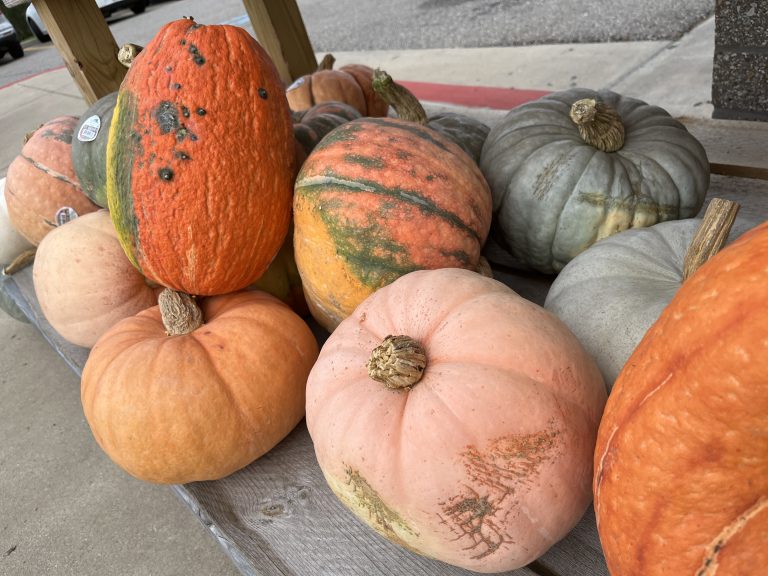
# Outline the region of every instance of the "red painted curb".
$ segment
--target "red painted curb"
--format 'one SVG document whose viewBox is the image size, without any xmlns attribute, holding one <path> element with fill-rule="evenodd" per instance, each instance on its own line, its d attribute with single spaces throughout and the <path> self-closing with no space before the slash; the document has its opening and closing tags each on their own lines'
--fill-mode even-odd
<svg viewBox="0 0 768 576">
<path fill-rule="evenodd" d="M 551 93 L 551 91 L 533 90 L 479 86 L 456 85 L 420 82 L 404 81 L 398 80 L 398 83 L 408 88 L 419 100 L 446 103 L 474 107 L 508 110 L 525 102 L 537 99 Z"/>
</svg>

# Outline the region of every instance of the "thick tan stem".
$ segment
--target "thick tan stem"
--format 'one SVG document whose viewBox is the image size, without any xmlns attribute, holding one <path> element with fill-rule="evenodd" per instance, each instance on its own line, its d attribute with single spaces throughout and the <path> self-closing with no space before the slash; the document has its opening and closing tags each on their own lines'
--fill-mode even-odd
<svg viewBox="0 0 768 576">
<path fill-rule="evenodd" d="M 388 388 L 399 389 L 409 389 L 420 380 L 426 367 L 426 353 L 423 347 L 415 340 L 408 336 L 403 335 L 391 336 L 386 337 L 382 344 L 373 350 L 367 366 L 369 375 L 372 379 L 382 383 Z"/>
<path fill-rule="evenodd" d="M 684 258 L 683 275 L 684 281 L 696 272 L 700 267 L 720 250 L 725 243 L 727 239 L 740 207 L 738 203 L 729 200 L 718 198 L 713 198 L 708 206 L 703 218 L 691 242 Z"/>
<path fill-rule="evenodd" d="M 570 110 L 570 117 L 577 127 L 582 138 L 586 143 L 606 152 L 615 152 L 623 147 L 625 136 L 625 130 L 620 115 L 613 109 L 596 99 L 589 98 L 575 101 Z"/>
<path fill-rule="evenodd" d="M 332 54 L 328 53 L 323 58 L 318 65 L 317 71 L 324 70 L 332 70 L 335 62 L 335 58 Z"/>
<path fill-rule="evenodd" d="M 129 68 L 137 56 L 143 49 L 143 47 L 132 43 L 126 43 L 119 48 L 118 55 L 118 61 L 127 68 Z"/>
<path fill-rule="evenodd" d="M 32 248 L 24 251 L 16 257 L 13 261 L 3 268 L 2 273 L 4 275 L 12 275 L 26 267 L 32 263 L 35 257 L 36 252 L 36 248 Z"/>
<path fill-rule="evenodd" d="M 375 92 L 386 102 L 393 107 L 399 118 L 424 125 L 426 125 L 428 120 L 426 112 L 416 96 L 405 87 L 395 82 L 388 73 L 379 69 L 375 69 L 373 75 L 372 86 Z"/>
<path fill-rule="evenodd" d="M 203 325 L 203 315 L 193 296 L 166 288 L 159 294 L 158 299 L 162 320 L 167 334 L 173 336 L 186 334 L 191 332 Z"/>
</svg>

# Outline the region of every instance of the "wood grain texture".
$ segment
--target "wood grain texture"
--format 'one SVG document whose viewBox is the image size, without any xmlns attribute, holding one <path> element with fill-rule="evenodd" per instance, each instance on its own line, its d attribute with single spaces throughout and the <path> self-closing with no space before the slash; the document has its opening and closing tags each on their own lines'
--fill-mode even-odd
<svg viewBox="0 0 768 576">
<path fill-rule="evenodd" d="M 311 73 L 317 69 L 317 62 L 298 7 L 295 0 L 286 0 L 279 2 L 264 0 L 242 0 L 248 15 L 256 37 L 269 54 L 276 66 L 283 81 L 288 84 L 303 75 Z"/>
<path fill-rule="evenodd" d="M 60 53 L 67 67 L 88 105 L 90 105 L 103 96 L 118 89 L 127 69 L 117 59 L 118 47 L 102 13 L 94 0 L 34 0 L 33 3 L 43 21 L 54 44 Z"/>
</svg>

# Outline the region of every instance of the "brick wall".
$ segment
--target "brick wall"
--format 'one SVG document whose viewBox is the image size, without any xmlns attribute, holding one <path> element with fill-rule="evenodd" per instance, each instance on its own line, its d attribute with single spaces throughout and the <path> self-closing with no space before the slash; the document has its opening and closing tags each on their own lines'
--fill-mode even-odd
<svg viewBox="0 0 768 576">
<path fill-rule="evenodd" d="M 713 70 L 712 101 L 714 106 L 713 117 L 720 118 L 768 121 L 768 0 L 716 0 L 715 17 L 715 48 Z"/>
</svg>

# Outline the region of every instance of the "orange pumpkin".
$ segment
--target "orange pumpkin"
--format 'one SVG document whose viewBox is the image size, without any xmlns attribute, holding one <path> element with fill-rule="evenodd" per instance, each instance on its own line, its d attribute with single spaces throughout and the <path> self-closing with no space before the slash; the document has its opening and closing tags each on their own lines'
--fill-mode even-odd
<svg viewBox="0 0 768 576">
<path fill-rule="evenodd" d="M 119 243 L 109 213 L 104 209 L 80 217 L 51 231 L 43 240 L 37 249 L 33 270 L 33 279 L 36 296 L 46 320 L 68 342 L 85 347 L 92 347 L 101 335 L 118 321 L 155 305 L 158 289 L 151 287 L 127 259 Z"/>
<path fill-rule="evenodd" d="M 306 110 L 317 104 L 332 101 L 343 102 L 352 106 L 363 116 L 378 117 L 388 116 L 388 104 L 374 90 L 372 84 L 374 70 L 365 64 L 349 64 L 341 67 L 337 70 L 332 69 L 335 59 L 331 54 L 327 54 L 320 63 L 317 71 L 299 78 L 286 89 L 286 96 L 292 110 L 297 111 Z"/>
<path fill-rule="evenodd" d="M 768 223 L 745 234 L 721 251 L 688 278 L 631 355 L 614 386 L 600 426 L 595 455 L 594 499 L 599 532 L 609 571 L 614 576 L 690 574 L 700 576 L 738 576 L 763 573 L 768 565 L 768 370 L 768 325 L 762 312 L 768 304 Z"/>
<path fill-rule="evenodd" d="M 73 167 L 71 155 L 73 133 L 79 119 L 74 116 L 60 116 L 46 122 L 32 134 L 22 148 L 20 153 L 10 164 L 6 175 L 5 194 L 9 219 L 16 231 L 32 244 L 38 245 L 45 235 L 61 223 L 74 216 L 85 214 L 100 209 L 82 192 Z"/>
<path fill-rule="evenodd" d="M 107 154 L 107 190 L 108 204 L 120 241 L 129 258 L 146 277 L 162 285 L 192 294 L 205 295 L 225 293 L 246 287 L 264 272 L 286 238 L 291 212 L 291 202 L 297 149 L 283 84 L 266 51 L 242 28 L 225 25 L 203 26 L 188 18 L 166 24 L 133 62 L 121 84 L 110 130 Z"/>
<path fill-rule="evenodd" d="M 82 374 L 81 395 L 84 413 L 97 442 L 116 464 L 139 479 L 159 483 L 181 483 L 222 478 L 243 467 L 270 450 L 294 428 L 304 415 L 305 386 L 309 371 L 317 356 L 317 342 L 307 324 L 279 300 L 264 292 L 248 291 L 203 299 L 201 311 L 187 295 L 164 290 L 160 297 L 160 305 L 126 318 L 107 331 L 92 349 Z"/>
<path fill-rule="evenodd" d="M 307 424 L 323 474 L 332 490 L 358 517 L 387 538 L 421 554 L 478 572 L 501 572 L 530 563 L 573 528 L 591 502 L 592 454 L 606 392 L 599 370 L 570 331 L 551 313 L 519 296 L 502 283 L 467 270 L 447 269 L 411 272 L 371 295 L 329 336 L 310 375 L 307 387 Z"/>
</svg>

